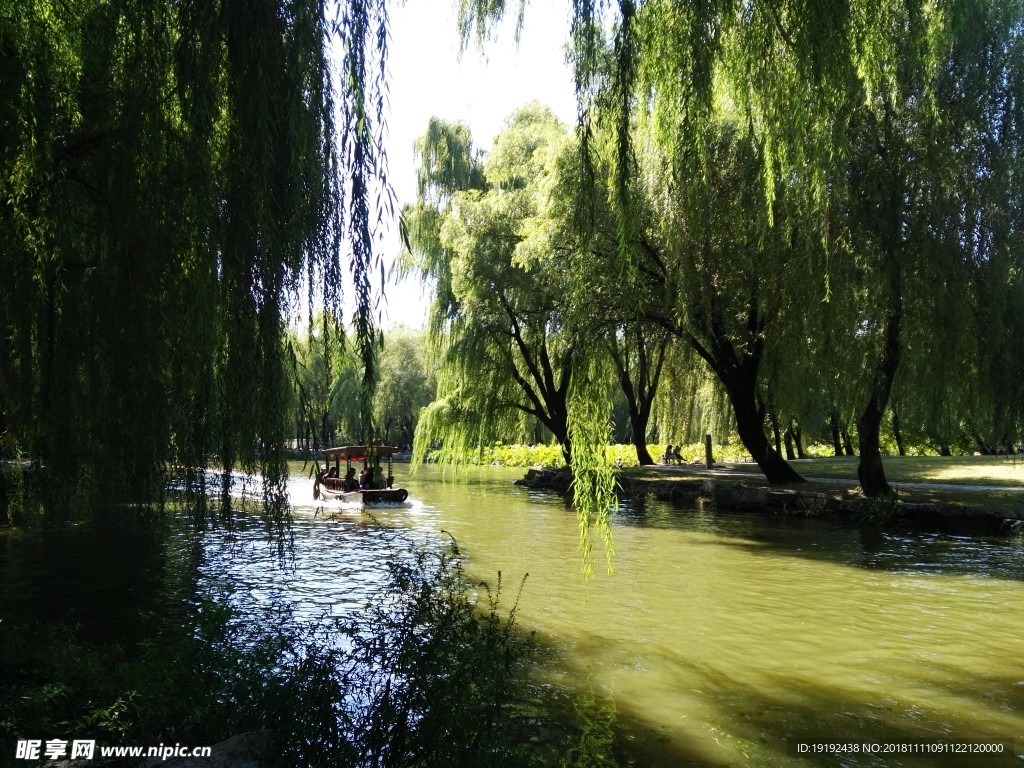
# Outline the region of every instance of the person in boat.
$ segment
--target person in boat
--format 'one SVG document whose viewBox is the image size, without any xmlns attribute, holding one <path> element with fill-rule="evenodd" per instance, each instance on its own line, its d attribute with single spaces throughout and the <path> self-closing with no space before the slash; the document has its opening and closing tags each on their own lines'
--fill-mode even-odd
<svg viewBox="0 0 1024 768">
<path fill-rule="evenodd" d="M 370 482 L 371 476 L 370 471 L 368 467 L 364 466 L 359 475 L 358 486 L 361 489 L 368 489 L 372 486 Z"/>
<path fill-rule="evenodd" d="M 338 471 L 336 467 L 331 467 L 327 475 L 328 478 L 337 478 L 338 476 Z"/>
<path fill-rule="evenodd" d="M 344 480 L 344 492 L 350 492 L 358 490 L 359 484 L 355 477 L 355 472 L 354 468 L 350 467 L 347 470 Z"/>
</svg>

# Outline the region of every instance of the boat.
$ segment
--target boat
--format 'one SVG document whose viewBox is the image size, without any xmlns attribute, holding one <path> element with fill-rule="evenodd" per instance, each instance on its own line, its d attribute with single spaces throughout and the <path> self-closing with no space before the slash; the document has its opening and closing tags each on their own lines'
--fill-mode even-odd
<svg viewBox="0 0 1024 768">
<path fill-rule="evenodd" d="M 401 503 L 409 497 L 406 488 L 393 488 L 392 456 L 399 451 L 395 446 L 358 445 L 322 449 L 328 467 L 316 473 L 314 485 L 314 499 L 361 500 L 364 504 Z M 362 474 L 367 475 L 361 486 L 355 476 L 354 463 L 362 463 Z M 380 463 L 382 457 L 387 457 L 387 476 L 383 472 Z M 345 471 L 341 472 L 343 460 Z"/>
</svg>

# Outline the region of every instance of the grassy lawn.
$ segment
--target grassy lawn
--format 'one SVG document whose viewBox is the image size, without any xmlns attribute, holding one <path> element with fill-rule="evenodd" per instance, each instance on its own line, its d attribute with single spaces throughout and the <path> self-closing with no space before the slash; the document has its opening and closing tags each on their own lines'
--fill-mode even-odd
<svg viewBox="0 0 1024 768">
<path fill-rule="evenodd" d="M 883 458 L 887 478 L 892 482 L 929 482 L 947 484 L 986 486 L 1004 486 L 1024 488 L 1024 457 L 1002 456 L 918 457 L 903 457 L 894 456 Z M 794 467 L 805 476 L 835 478 L 857 480 L 857 457 L 823 458 L 801 460 L 793 462 Z"/>
</svg>

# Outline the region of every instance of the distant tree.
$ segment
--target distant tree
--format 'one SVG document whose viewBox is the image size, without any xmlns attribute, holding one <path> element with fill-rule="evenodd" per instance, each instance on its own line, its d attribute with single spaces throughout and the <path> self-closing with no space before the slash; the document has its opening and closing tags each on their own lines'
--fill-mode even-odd
<svg viewBox="0 0 1024 768">
<path fill-rule="evenodd" d="M 522 432 L 529 418 L 539 420 L 561 445 L 568 463 L 572 454 L 567 400 L 580 339 L 569 325 L 561 298 L 570 275 L 563 253 L 534 253 L 529 235 L 533 219 L 544 215 L 543 178 L 551 174 L 561 146 L 569 140 L 566 130 L 548 110 L 534 104 L 515 113 L 499 137 L 480 174 L 456 174 L 455 179 L 480 178 L 484 189 L 460 189 L 441 178 L 431 183 L 441 187 L 421 196 L 416 208 L 406 208 L 413 249 L 408 263 L 436 284 L 431 324 L 439 369 L 437 399 L 424 413 L 416 439 L 418 454 L 435 441 L 441 441 L 451 456 L 469 453 L 483 442 Z M 468 148 L 468 142 L 453 140 L 463 134 L 451 125 L 446 132 L 427 133 L 446 147 Z M 424 141 L 418 145 L 426 166 L 438 153 Z M 469 161 L 444 167 L 470 167 Z"/>
<path fill-rule="evenodd" d="M 294 397 L 293 402 L 297 437 L 306 449 L 318 450 L 337 444 L 338 437 L 350 435 L 349 420 L 358 423 L 358 405 L 345 405 L 358 397 L 358 377 L 355 372 L 357 361 L 346 343 L 342 330 L 329 315 L 320 315 L 309 328 L 291 332 L 288 336 Z"/>
<path fill-rule="evenodd" d="M 382 439 L 392 443 L 412 445 L 419 418 L 420 411 L 433 401 L 436 388 L 436 378 L 426 364 L 427 353 L 425 332 L 398 328 L 385 333 L 379 368 L 381 377 L 377 388 L 376 411 L 375 421 Z"/>
<path fill-rule="evenodd" d="M 666 350 L 670 339 L 663 329 L 636 323 L 625 327 L 620 333 L 610 335 L 607 340 L 608 348 L 626 404 L 630 428 L 630 438 L 636 450 L 639 465 L 651 465 L 656 463 L 647 447 L 649 426 L 666 356 Z"/>
</svg>

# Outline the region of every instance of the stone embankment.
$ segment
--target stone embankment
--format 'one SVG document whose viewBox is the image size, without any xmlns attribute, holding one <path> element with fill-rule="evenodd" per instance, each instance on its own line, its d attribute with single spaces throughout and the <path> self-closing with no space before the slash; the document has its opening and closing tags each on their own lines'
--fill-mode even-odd
<svg viewBox="0 0 1024 768">
<path fill-rule="evenodd" d="M 829 517 L 853 523 L 911 527 L 939 532 L 972 535 L 1024 535 L 1024 511 L 1009 509 L 991 509 L 967 504 L 915 501 L 912 494 L 904 492 L 899 500 L 866 498 L 854 491 L 811 482 L 796 488 L 773 488 L 735 478 L 695 475 L 661 479 L 620 475 L 617 488 L 622 497 L 650 496 L 683 507 L 693 507 L 698 501 L 711 502 L 718 509 Z M 567 469 L 530 469 L 518 484 L 529 488 L 567 494 L 571 488 L 571 475 Z"/>
</svg>

